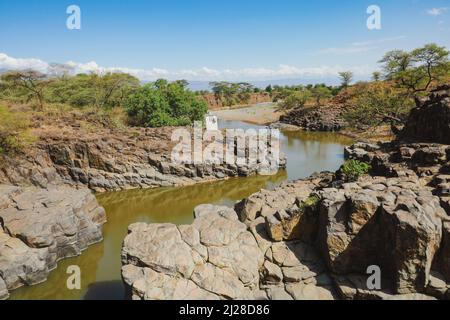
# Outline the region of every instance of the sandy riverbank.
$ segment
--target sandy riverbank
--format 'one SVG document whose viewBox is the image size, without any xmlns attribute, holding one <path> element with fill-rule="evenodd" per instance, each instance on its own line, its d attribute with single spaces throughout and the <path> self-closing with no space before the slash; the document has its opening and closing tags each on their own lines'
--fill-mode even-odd
<svg viewBox="0 0 450 320">
<path fill-rule="evenodd" d="M 234 109 L 224 109 L 211 112 L 220 119 L 227 120 L 242 121 L 255 124 L 269 124 L 275 122 L 277 122 L 282 114 L 282 112 L 278 111 L 277 105 L 273 103 L 262 103 L 242 108 Z"/>
</svg>

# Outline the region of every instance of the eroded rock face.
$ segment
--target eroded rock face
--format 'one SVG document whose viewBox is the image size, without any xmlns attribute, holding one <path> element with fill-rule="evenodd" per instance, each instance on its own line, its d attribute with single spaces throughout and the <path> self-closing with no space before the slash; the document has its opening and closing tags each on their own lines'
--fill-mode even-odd
<svg viewBox="0 0 450 320">
<path fill-rule="evenodd" d="M 432 195 L 431 190 L 421 186 L 418 180 L 406 178 L 384 178 L 378 177 L 372 179 L 366 178 L 364 182 L 353 184 L 344 184 L 342 189 L 325 189 L 321 191 L 322 199 L 320 206 L 320 219 L 318 244 L 330 269 L 335 273 L 341 274 L 356 273 L 364 274 L 368 266 L 373 265 L 379 266 L 389 278 L 394 279 L 392 285 L 396 293 L 407 293 L 422 292 L 427 285 L 432 262 L 440 246 L 442 230 L 441 216 L 445 215 L 444 210 L 440 207 L 439 198 Z"/>
<path fill-rule="evenodd" d="M 418 139 L 424 141 L 429 141 L 446 144 L 450 144 L 450 86 L 446 86 L 437 89 L 427 100 L 417 102 L 417 107 L 411 111 L 409 118 L 405 127 L 401 134 L 401 138 Z"/>
<path fill-rule="evenodd" d="M 87 189 L 78 190 L 64 186 L 42 189 L 30 187 L 26 188 L 0 185 L 0 277 L 8 290 L 12 290 L 24 285 L 32 285 L 46 280 L 50 270 L 55 268 L 59 260 L 78 255 L 90 245 L 102 240 L 101 226 L 106 220 L 105 212 L 98 204 L 93 194 Z"/>
<path fill-rule="evenodd" d="M 309 179 L 286 183 L 272 191 L 266 190 L 262 190 L 241 201 L 235 205 L 235 209 L 239 216 L 240 221 L 245 222 L 250 222 L 260 217 L 268 218 L 278 212 L 282 214 L 288 210 L 299 208 L 305 200 L 309 198 L 314 189 L 321 185 L 325 185 L 333 179 L 334 175 L 328 172 L 323 172 L 323 173 L 311 176 Z"/>
<path fill-rule="evenodd" d="M 250 299 L 259 282 L 259 270 L 263 263 L 263 255 L 251 233 L 247 231 L 246 226 L 237 220 L 237 215 L 230 216 L 228 208 L 218 208 L 219 213 L 215 213 L 215 207 L 197 208 L 198 216 L 191 226 L 177 226 L 169 224 L 158 225 L 136 224 L 130 225 L 129 234 L 124 241 L 122 252 L 122 256 L 124 279 L 129 288 L 133 298 L 148 299 L 164 299 L 170 300 L 180 298 L 179 287 L 187 287 L 196 294 L 206 299 Z M 126 276 L 136 268 L 140 269 L 139 277 Z M 161 274 L 159 278 L 155 278 L 155 271 Z M 155 291 L 155 287 L 162 286 L 162 290 Z M 161 276 L 167 281 L 159 281 Z M 187 294 L 185 298 L 193 298 Z"/>
<path fill-rule="evenodd" d="M 102 132 L 93 136 L 78 132 L 72 132 L 72 136 L 61 136 L 54 133 L 40 133 L 40 139 L 30 153 L 18 159 L 1 156 L 0 161 L 5 164 L 1 166 L 0 175 L 0 183 L 16 185 L 32 185 L 44 188 L 53 184 L 64 184 L 87 187 L 97 192 L 114 191 L 131 189 L 191 185 L 198 182 L 219 180 L 239 176 L 245 177 L 259 174 L 266 168 L 260 163 L 238 165 L 232 164 L 213 164 L 209 163 L 195 164 L 177 164 L 172 161 L 171 156 L 172 149 L 176 144 L 170 140 L 173 128 L 157 128 L 155 129 L 138 129 L 134 132 L 119 133 L 112 131 Z M 285 156 L 281 156 L 278 167 L 283 168 L 287 165 Z M 269 153 L 267 157 L 270 163 L 274 162 L 273 156 Z"/>
<path fill-rule="evenodd" d="M 193 281 L 183 285 L 193 286 L 196 295 L 206 297 L 204 290 L 215 295 L 209 298 L 227 299 L 238 296 L 253 299 L 416 299 L 445 298 L 448 294 L 448 225 L 449 217 L 435 188 L 448 180 L 440 174 L 431 179 L 418 177 L 414 171 L 399 165 L 398 170 L 407 172 L 399 177 L 366 176 L 354 183 L 345 183 L 328 174 L 316 175 L 308 179 L 285 184 L 272 191 L 263 190 L 238 203 L 235 209 L 205 205 L 195 208 L 196 219 L 191 226 L 155 225 L 133 225 L 124 245 L 124 278 L 133 278 L 127 275 L 130 265 L 163 273 L 171 279 L 169 289 L 149 272 L 140 271 L 141 276 L 148 273 L 147 280 L 125 281 L 130 286 L 133 298 L 146 299 L 174 298 L 180 281 Z M 382 290 L 369 289 L 367 285 L 367 268 L 374 265 L 382 271 Z M 163 295 L 157 296 L 147 293 L 155 285 Z M 252 256 L 265 257 L 246 264 L 241 262 Z M 367 155 L 380 150 L 375 146 L 366 146 Z M 214 273 L 217 266 L 224 270 L 232 270 L 230 279 L 228 273 Z M 208 281 L 210 276 L 227 279 L 218 282 Z M 214 283 L 221 284 L 217 289 Z"/>
<path fill-rule="evenodd" d="M 8 298 L 9 297 L 9 293 L 7 289 L 6 284 L 2 278 L 0 276 L 0 300 L 4 300 Z"/>
<path fill-rule="evenodd" d="M 280 117 L 281 122 L 296 126 L 309 131 L 329 131 L 329 132 L 341 130 L 346 124 L 343 115 L 346 109 L 346 108 L 340 105 L 329 105 L 325 106 L 312 108 L 305 108 L 295 109 Z"/>
<path fill-rule="evenodd" d="M 333 295 L 330 278 L 324 272 L 324 266 L 313 247 L 298 241 L 273 243 L 267 239 L 264 227 L 264 220 L 258 219 L 249 227 L 239 221 L 236 212 L 231 208 L 206 205 L 195 208 L 195 220 L 191 226 L 177 226 L 170 224 L 134 224 L 130 226 L 130 232 L 124 241 L 122 252 L 122 276 L 132 299 L 278 299 L 282 300 L 303 299 L 332 299 Z"/>
<path fill-rule="evenodd" d="M 449 221 L 444 222 L 443 225 L 442 234 L 442 238 L 443 238 L 438 259 L 438 268 L 443 276 L 447 282 L 450 282 L 450 218 Z"/>
</svg>

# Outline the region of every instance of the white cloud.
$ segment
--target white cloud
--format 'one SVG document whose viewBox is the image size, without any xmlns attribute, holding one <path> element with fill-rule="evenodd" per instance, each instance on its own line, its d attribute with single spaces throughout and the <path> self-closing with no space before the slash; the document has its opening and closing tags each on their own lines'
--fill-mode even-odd
<svg viewBox="0 0 450 320">
<path fill-rule="evenodd" d="M 18 70 L 33 69 L 37 71 L 43 72 L 47 71 L 49 67 L 48 63 L 38 59 L 19 59 L 10 57 L 4 53 L 0 53 L 0 69 L 14 70 Z"/>
<path fill-rule="evenodd" d="M 65 63 L 72 68 L 73 73 L 88 73 L 92 72 L 96 73 L 117 72 L 128 73 L 135 76 L 143 81 L 151 81 L 160 78 L 165 78 L 169 80 L 181 79 L 206 81 L 221 80 L 237 81 L 238 80 L 263 80 L 293 78 L 316 78 L 335 77 L 340 72 L 346 70 L 350 70 L 358 76 L 367 76 L 375 69 L 368 66 L 358 66 L 350 68 L 346 68 L 338 65 L 334 66 L 325 65 L 316 67 L 300 67 L 282 64 L 275 68 L 267 68 L 263 67 L 255 68 L 229 69 L 218 70 L 207 67 L 195 69 L 184 69 L 177 71 L 170 71 L 158 68 L 146 69 L 135 69 L 123 67 L 104 67 L 99 65 L 94 61 L 83 63 L 71 61 Z M 51 68 L 50 64 L 38 59 L 20 59 L 11 57 L 3 53 L 0 53 L 0 69 L 7 70 L 16 70 L 33 69 L 48 74 Z"/>
<path fill-rule="evenodd" d="M 445 13 L 449 10 L 449 7 L 442 7 L 438 8 L 434 8 L 427 10 L 427 14 L 431 15 L 432 16 L 439 16 Z"/>
</svg>

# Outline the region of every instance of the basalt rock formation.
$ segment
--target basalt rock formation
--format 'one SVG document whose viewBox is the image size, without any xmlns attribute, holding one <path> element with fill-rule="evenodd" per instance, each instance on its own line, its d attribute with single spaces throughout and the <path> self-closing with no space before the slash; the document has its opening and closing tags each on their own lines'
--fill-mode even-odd
<svg viewBox="0 0 450 320">
<path fill-rule="evenodd" d="M 0 156 L 0 299 L 7 298 L 10 291 L 24 285 L 33 285 L 46 280 L 50 271 L 55 268 L 59 260 L 78 255 L 90 245 L 102 240 L 101 225 L 106 222 L 105 212 L 96 201 L 92 191 L 100 192 L 127 189 L 185 185 L 231 177 L 255 175 L 266 169 L 261 163 L 250 165 L 216 165 L 212 164 L 180 165 L 173 164 L 170 158 L 172 148 L 171 135 L 173 128 L 150 129 L 134 129 L 126 133 L 100 127 L 96 133 L 87 134 L 85 129 L 71 119 L 70 125 L 64 120 L 55 131 L 55 124 L 42 123 L 35 129 L 38 140 L 31 149 L 17 157 Z M 280 167 L 285 167 L 285 159 L 281 159 Z"/>
<path fill-rule="evenodd" d="M 101 225 L 106 222 L 105 212 L 98 204 L 93 194 L 87 189 L 78 190 L 64 186 L 53 186 L 46 189 L 31 187 L 19 187 L 0 185 L 0 298 L 7 298 L 9 291 L 24 285 L 32 285 L 45 281 L 50 271 L 56 268 L 58 261 L 65 258 L 76 256 L 89 246 L 102 240 Z"/>
<path fill-rule="evenodd" d="M 258 163 L 251 165 L 217 164 L 175 164 L 171 159 L 171 151 L 175 143 L 171 142 L 171 135 L 173 128 L 149 129 L 141 129 L 134 132 L 132 137 L 108 131 L 93 135 L 81 134 L 72 128 L 71 134 L 59 135 L 45 132 L 41 133 L 41 138 L 35 149 L 26 157 L 19 159 L 11 159 L 5 158 L 0 173 L 0 182 L 16 185 L 29 184 L 45 188 L 49 184 L 62 183 L 74 186 L 84 186 L 98 192 L 123 190 L 127 189 L 161 187 L 187 185 L 200 182 L 224 179 L 231 177 L 255 175 L 265 169 L 263 165 Z M 285 167 L 285 159 L 282 158 L 279 165 L 281 168 Z"/>
<path fill-rule="evenodd" d="M 439 197 L 433 195 L 433 188 L 427 186 L 417 177 L 388 178 L 384 177 L 366 177 L 354 183 L 342 183 L 327 173 L 291 183 L 287 183 L 272 191 L 263 190 L 238 203 L 235 209 L 205 205 L 196 208 L 194 224 L 187 226 L 177 226 L 165 224 L 135 224 L 130 227 L 122 249 L 123 277 L 131 299 L 183 299 L 194 298 L 188 293 L 195 293 L 195 299 L 384 299 L 443 299 L 448 297 L 450 287 L 448 278 L 448 212 L 441 206 Z M 371 266 L 379 266 L 383 284 L 380 290 L 369 290 L 367 268 Z"/>
<path fill-rule="evenodd" d="M 450 144 L 450 86 L 446 85 L 438 88 L 426 99 L 417 101 L 417 106 L 410 114 L 409 118 L 405 127 L 401 134 L 401 139 L 411 139 L 415 141 L 429 141 L 446 144 Z"/>
<path fill-rule="evenodd" d="M 361 176 L 356 182 L 347 181 L 342 172 L 316 174 L 307 179 L 284 184 L 273 190 L 262 190 L 236 204 L 234 209 L 204 205 L 196 209 L 196 219 L 191 226 L 153 225 L 140 224 L 131 226 L 122 251 L 123 277 L 132 299 L 163 299 L 186 298 L 184 287 L 203 299 L 223 299 L 238 298 L 261 299 L 450 299 L 450 146 L 439 132 L 429 132 L 428 136 L 432 142 L 412 142 L 408 134 L 393 142 L 375 144 L 357 143 L 345 149 L 346 158 L 369 163 L 371 167 L 369 174 Z M 425 102 L 413 112 L 412 119 L 427 118 L 428 108 L 449 108 L 448 97 L 441 95 Z M 370 281 L 374 269 L 380 282 L 375 286 Z M 410 133 L 415 124 L 409 123 L 404 133 Z M 443 130 L 443 123 L 439 123 L 434 130 Z M 183 251 L 183 255 L 172 255 Z"/>
<path fill-rule="evenodd" d="M 329 287 L 331 280 L 324 272 L 323 266 L 317 259 L 311 247 L 300 242 L 286 243 L 271 243 L 266 236 L 261 237 L 253 228 L 261 228 L 256 222 L 251 230 L 243 223 L 239 221 L 236 212 L 231 208 L 206 205 L 196 208 L 194 224 L 187 226 L 177 226 L 170 224 L 134 224 L 129 227 L 129 233 L 124 242 L 122 252 L 122 275 L 131 299 L 269 299 L 291 299 L 295 298 L 330 299 L 334 297 Z"/>
<path fill-rule="evenodd" d="M 345 112 L 346 108 L 341 105 L 328 105 L 326 106 L 295 109 L 280 117 L 280 122 L 285 124 L 294 125 L 302 129 L 309 131 L 322 131 L 333 132 L 340 131 L 346 124 L 343 115 Z"/>
</svg>

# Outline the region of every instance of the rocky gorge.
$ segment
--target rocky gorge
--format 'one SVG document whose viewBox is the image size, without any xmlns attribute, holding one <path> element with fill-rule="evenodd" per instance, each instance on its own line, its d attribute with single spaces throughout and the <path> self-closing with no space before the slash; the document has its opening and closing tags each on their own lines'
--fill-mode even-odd
<svg viewBox="0 0 450 320">
<path fill-rule="evenodd" d="M 256 175 L 263 168 L 258 164 L 247 166 L 203 164 L 191 165 L 176 165 L 171 162 L 170 153 L 172 147 L 171 136 L 173 128 L 149 129 L 132 129 L 126 132 L 105 128 L 100 125 L 94 131 L 92 127 L 87 129 L 83 119 L 77 119 L 76 115 L 71 119 L 62 119 L 60 123 L 38 123 L 33 133 L 39 138 L 26 153 L 19 156 L 1 156 L 0 169 L 0 299 L 8 298 L 10 291 L 24 285 L 32 285 L 45 281 L 59 260 L 79 255 L 90 245 L 102 240 L 101 226 L 106 222 L 106 214 L 95 198 L 94 193 L 109 191 L 189 185 L 202 182 L 226 179 L 232 177 Z M 284 158 L 279 165 L 285 166 Z"/>
<path fill-rule="evenodd" d="M 450 99 L 448 93 L 442 92 L 422 101 L 412 112 L 406 126 L 395 141 L 375 144 L 357 143 L 345 149 L 345 157 L 370 164 L 370 172 L 351 182 L 342 170 L 315 174 L 306 179 L 285 183 L 274 190 L 262 190 L 239 202 L 233 208 L 208 205 L 198 206 L 194 212 L 195 220 L 191 225 L 155 224 L 136 223 L 130 226 L 122 248 L 122 277 L 131 299 L 272 299 L 276 300 L 345 299 L 408 299 L 413 300 L 450 299 L 450 146 L 448 142 Z M 380 286 L 375 288 L 368 285 L 371 270 L 380 270 Z"/>
</svg>

